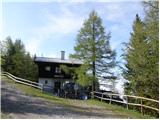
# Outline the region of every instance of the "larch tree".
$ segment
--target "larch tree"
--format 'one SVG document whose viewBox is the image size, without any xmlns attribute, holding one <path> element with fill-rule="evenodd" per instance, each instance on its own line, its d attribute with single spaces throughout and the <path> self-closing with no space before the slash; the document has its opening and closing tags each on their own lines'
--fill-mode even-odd
<svg viewBox="0 0 160 120">
<path fill-rule="evenodd" d="M 111 49 L 109 39 L 110 41 L 110 33 L 106 34 L 105 31 L 104 27 L 102 25 L 102 21 L 95 11 L 93 11 L 89 14 L 89 18 L 86 20 L 84 22 L 83 26 L 80 30 L 77 36 L 76 42 L 76 46 L 74 47 L 75 53 L 71 55 L 70 56 L 70 57 L 82 60 L 84 64 L 81 67 L 78 72 L 79 76 L 78 79 L 79 83 L 83 82 L 88 84 L 92 84 L 92 91 L 96 89 L 98 89 L 98 78 L 102 76 L 102 73 L 107 73 L 111 74 L 110 68 L 112 68 L 114 67 L 116 63 L 115 61 L 116 53 Z"/>
</svg>

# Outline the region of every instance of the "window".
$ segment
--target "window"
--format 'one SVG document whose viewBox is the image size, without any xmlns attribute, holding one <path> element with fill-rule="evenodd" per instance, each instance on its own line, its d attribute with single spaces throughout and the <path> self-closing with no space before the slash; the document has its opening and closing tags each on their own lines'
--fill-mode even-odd
<svg viewBox="0 0 160 120">
<path fill-rule="evenodd" d="M 56 73 L 61 73 L 61 69 L 58 67 L 56 67 L 55 72 Z"/>
<path fill-rule="evenodd" d="M 45 84 L 48 84 L 48 82 L 49 81 L 45 80 Z"/>
<path fill-rule="evenodd" d="M 45 69 L 47 71 L 51 71 L 51 67 L 50 66 L 46 66 Z"/>
</svg>

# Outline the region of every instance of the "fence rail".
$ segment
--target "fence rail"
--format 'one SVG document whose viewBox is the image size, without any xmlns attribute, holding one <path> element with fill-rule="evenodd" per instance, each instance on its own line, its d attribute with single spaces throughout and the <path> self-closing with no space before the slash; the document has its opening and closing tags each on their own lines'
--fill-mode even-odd
<svg viewBox="0 0 160 120">
<path fill-rule="evenodd" d="M 119 98 L 119 94 L 115 94 L 104 92 L 105 93 L 95 91 L 90 94 L 92 94 L 92 98 L 97 98 L 101 100 L 101 101 L 105 100 L 109 101 L 110 104 L 113 102 L 121 103 L 126 105 L 127 108 L 127 110 L 129 105 L 136 106 L 140 107 L 141 109 L 141 113 L 143 113 L 143 108 L 146 108 L 154 110 L 158 112 L 159 112 L 159 108 L 155 108 L 155 107 L 148 106 L 144 104 L 143 103 L 144 99 L 145 101 L 149 101 L 154 102 L 159 104 L 159 101 L 157 100 L 152 99 L 143 97 L 135 96 L 127 95 L 123 95 L 123 98 L 126 98 L 126 102 L 113 99 L 112 97 L 114 96 L 118 96 Z M 134 103 L 130 103 L 128 102 L 128 98 L 140 99 L 140 104 Z M 105 96 L 107 95 L 107 97 L 103 97 Z"/>
<path fill-rule="evenodd" d="M 37 88 L 41 90 L 43 90 L 43 84 L 42 84 L 28 80 L 17 77 L 7 72 L 2 72 L 2 75 L 9 77 L 9 78 L 18 83 L 24 84 L 29 86 Z"/>
<path fill-rule="evenodd" d="M 143 103 L 144 99 L 145 101 L 149 101 L 154 102 L 159 104 L 159 101 L 152 99 L 143 97 L 135 96 L 127 95 L 123 95 L 124 98 L 126 98 L 126 102 L 113 99 L 112 97 L 115 96 L 119 96 L 119 94 L 115 94 L 104 92 L 105 93 L 95 91 L 90 94 L 92 94 L 92 98 L 97 98 L 101 100 L 101 101 L 105 100 L 109 101 L 110 105 L 112 102 L 123 103 L 121 104 L 126 104 L 128 110 L 128 105 L 136 106 L 141 107 L 141 113 L 143 113 L 143 108 L 146 108 L 154 110 L 159 112 L 159 108 L 155 108 L 155 107 L 148 106 L 144 104 Z M 23 79 L 15 76 L 7 72 L 2 72 L 2 75 L 9 77 L 9 78 L 18 83 L 24 84 L 29 86 L 37 88 L 41 90 L 43 90 L 44 87 L 43 84 L 37 83 L 38 82 L 33 82 L 29 80 Z M 128 98 L 131 98 L 140 99 L 141 103 L 140 104 L 134 103 L 130 103 L 128 102 Z M 107 95 L 108 97 L 106 98 L 103 96 Z M 99 94 L 101 96 L 98 96 Z M 97 93 L 98 95 L 96 95 Z"/>
</svg>

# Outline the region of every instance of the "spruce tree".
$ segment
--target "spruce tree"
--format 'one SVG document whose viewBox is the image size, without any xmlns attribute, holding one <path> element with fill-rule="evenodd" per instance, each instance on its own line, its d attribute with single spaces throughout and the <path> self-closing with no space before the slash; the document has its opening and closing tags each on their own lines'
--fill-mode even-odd
<svg viewBox="0 0 160 120">
<path fill-rule="evenodd" d="M 145 24 L 145 31 L 147 35 L 147 40 L 146 38 L 148 45 L 147 65 L 146 63 L 147 70 L 146 68 L 145 72 L 145 78 L 147 82 L 146 81 L 147 91 L 147 95 L 152 98 L 158 100 L 159 98 L 159 1 L 147 1 L 149 2 L 144 2 L 145 16 L 144 22 Z"/>
<path fill-rule="evenodd" d="M 126 65 L 125 63 L 126 69 L 124 72 L 124 77 L 128 80 L 130 81 L 128 88 L 126 90 L 127 92 L 131 92 L 135 94 L 136 95 L 142 96 L 155 99 L 159 99 L 159 67 L 158 69 L 159 61 L 159 27 L 158 29 L 159 23 L 159 14 L 158 1 L 147 1 L 149 2 L 144 2 L 145 14 L 145 18 L 143 22 L 142 22 L 138 16 L 136 16 L 136 19 L 133 25 L 133 31 L 131 35 L 131 38 L 129 42 L 126 47 L 126 51 L 125 55 Z"/>
<path fill-rule="evenodd" d="M 7 37 L 6 40 L 1 43 L 1 48 L 2 53 L 1 55 L 2 59 L 3 59 L 1 64 L 2 70 L 10 73 L 14 75 L 25 79 L 34 80 L 34 81 L 37 80 L 38 74 L 38 69 L 35 63 L 34 63 L 32 58 L 29 53 L 26 52 L 25 47 L 21 40 L 16 39 L 14 43 L 10 37 Z"/>
<path fill-rule="evenodd" d="M 126 44 L 126 52 L 124 55 L 125 61 L 126 59 L 126 65 L 125 63 L 126 70 L 124 71 L 124 75 L 125 79 L 129 80 L 129 88 L 127 92 L 130 93 L 130 92 L 135 95 L 139 95 L 143 96 L 144 93 L 145 95 L 145 82 L 144 71 L 146 68 L 147 60 L 147 50 L 148 48 L 146 40 L 146 36 L 144 28 L 144 23 L 143 23 L 138 15 L 136 15 L 136 18 L 133 24 L 133 32 L 131 33 L 131 37 L 129 42 L 130 43 Z"/>
<path fill-rule="evenodd" d="M 109 41 L 110 39 L 110 33 L 109 33 L 106 35 L 104 28 L 102 25 L 102 21 L 95 11 L 92 11 L 90 14 L 88 19 L 84 22 L 83 26 L 80 30 L 77 36 L 76 42 L 76 46 L 74 47 L 75 53 L 70 56 L 73 58 L 74 58 L 82 60 L 84 64 L 83 65 L 79 76 L 81 76 L 81 77 L 78 81 L 80 82 L 85 80 L 86 82 L 84 83 L 91 83 L 86 81 L 92 81 L 92 91 L 99 87 L 97 86 L 98 82 L 98 78 L 101 77 L 102 73 L 111 73 L 110 68 L 113 68 L 115 65 L 116 64 L 115 59 L 116 54 L 115 51 L 112 51 L 110 45 Z M 83 76 L 87 75 L 86 77 L 82 77 L 82 74 Z M 81 79 L 80 81 L 81 78 L 86 78 L 82 80 Z"/>
<path fill-rule="evenodd" d="M 10 71 L 14 69 L 14 68 L 12 56 L 15 54 L 15 49 L 14 44 L 11 38 L 9 37 L 7 37 L 5 41 L 2 41 L 2 45 L 0 46 L 2 46 L 1 50 L 2 52 L 1 57 L 3 61 L 2 62 L 2 66 L 1 64 L 2 70 L 13 73 Z"/>
</svg>

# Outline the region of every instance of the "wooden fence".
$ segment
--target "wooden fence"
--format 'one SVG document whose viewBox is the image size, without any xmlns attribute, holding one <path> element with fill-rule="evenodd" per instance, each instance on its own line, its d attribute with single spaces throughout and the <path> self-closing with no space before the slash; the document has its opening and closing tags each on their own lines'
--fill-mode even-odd
<svg viewBox="0 0 160 120">
<path fill-rule="evenodd" d="M 113 102 L 125 104 L 127 109 L 128 109 L 128 107 L 129 105 L 141 107 L 140 108 L 141 113 L 143 113 L 143 108 L 146 108 L 154 110 L 158 112 L 159 112 L 159 108 L 157 108 L 145 105 L 144 103 L 143 105 L 143 101 L 148 101 L 157 103 L 159 107 L 159 101 L 153 99 L 147 98 L 136 96 L 127 95 L 123 95 L 123 98 L 125 98 L 126 102 L 113 99 L 113 96 L 118 96 L 119 98 L 119 94 L 115 94 L 104 92 L 105 93 L 99 92 L 93 91 L 95 92 L 90 93 L 92 94 L 92 98 L 97 98 L 101 100 L 101 101 L 105 100 L 109 101 L 109 104 L 113 103 L 112 102 L 113 100 Z M 134 103 L 129 103 L 128 100 L 130 98 L 138 99 L 140 100 L 140 104 Z"/>
<path fill-rule="evenodd" d="M 44 88 L 43 84 L 37 83 L 38 82 L 33 82 L 29 80 L 23 79 L 15 76 L 7 72 L 2 72 L 2 75 L 6 76 L 16 82 L 19 83 L 30 86 L 36 88 L 41 89 L 39 90 L 43 90 L 43 86 Z"/>
<path fill-rule="evenodd" d="M 119 94 L 115 94 L 104 92 L 105 93 L 99 92 L 93 91 L 95 92 L 90 93 L 92 94 L 92 98 L 97 98 L 101 100 L 101 101 L 105 100 L 109 101 L 110 105 L 113 102 L 121 103 L 126 105 L 127 108 L 127 110 L 129 105 L 136 106 L 140 107 L 141 109 L 141 113 L 143 113 L 143 108 L 146 108 L 154 110 L 158 112 L 159 112 L 159 108 L 155 108 L 155 107 L 148 106 L 144 104 L 143 103 L 144 99 L 146 101 L 154 102 L 158 104 L 159 106 L 159 101 L 153 99 L 147 98 L 136 96 L 127 95 L 123 95 L 123 98 L 127 99 L 126 100 L 126 102 L 113 99 L 113 96 L 119 96 Z M 2 72 L 2 75 L 9 77 L 9 78 L 18 83 L 24 84 L 29 86 L 37 88 L 41 90 L 43 90 L 44 86 L 45 85 L 35 82 L 33 82 L 29 80 L 23 79 L 15 76 L 7 72 Z M 128 100 L 129 98 L 140 99 L 141 103 L 140 101 L 140 104 L 134 103 L 129 103 Z M 107 96 L 109 97 L 104 97 Z"/>
</svg>

